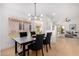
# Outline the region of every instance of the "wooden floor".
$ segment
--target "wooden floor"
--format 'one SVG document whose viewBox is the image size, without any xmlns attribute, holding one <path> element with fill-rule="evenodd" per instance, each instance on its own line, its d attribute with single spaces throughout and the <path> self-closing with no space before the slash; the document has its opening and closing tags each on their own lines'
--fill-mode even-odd
<svg viewBox="0 0 79 59">
<path fill-rule="evenodd" d="M 73 38 L 58 38 L 56 42 L 56 43 L 51 45 L 52 47 L 52 49 L 49 49 L 48 54 L 45 49 L 44 47 L 44 55 L 47 56 L 79 56 L 79 39 Z M 4 56 L 15 56 L 14 49 L 14 47 L 1 51 L 1 55 Z M 30 56 L 35 56 L 35 52 L 34 51 L 30 51 Z M 42 55 L 40 50 L 39 52 L 38 50 L 38 55 L 41 56 Z"/>
</svg>

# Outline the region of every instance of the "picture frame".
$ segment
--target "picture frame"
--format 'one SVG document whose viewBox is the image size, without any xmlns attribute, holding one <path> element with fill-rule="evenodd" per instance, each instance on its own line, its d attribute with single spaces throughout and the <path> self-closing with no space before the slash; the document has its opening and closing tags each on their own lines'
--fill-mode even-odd
<svg viewBox="0 0 79 59">
<path fill-rule="evenodd" d="M 76 31 L 76 24 L 70 24 L 69 26 L 69 30 L 72 31 Z"/>
</svg>

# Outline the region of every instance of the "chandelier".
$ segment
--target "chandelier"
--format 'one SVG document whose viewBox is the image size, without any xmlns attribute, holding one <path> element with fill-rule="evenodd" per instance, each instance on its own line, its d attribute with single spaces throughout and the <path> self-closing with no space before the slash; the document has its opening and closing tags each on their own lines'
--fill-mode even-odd
<svg viewBox="0 0 79 59">
<path fill-rule="evenodd" d="M 44 16 L 43 15 L 42 13 L 40 16 L 37 16 L 36 10 L 37 6 L 35 2 L 34 5 L 34 15 L 28 14 L 29 21 L 30 20 L 42 20 L 40 19 Z"/>
</svg>

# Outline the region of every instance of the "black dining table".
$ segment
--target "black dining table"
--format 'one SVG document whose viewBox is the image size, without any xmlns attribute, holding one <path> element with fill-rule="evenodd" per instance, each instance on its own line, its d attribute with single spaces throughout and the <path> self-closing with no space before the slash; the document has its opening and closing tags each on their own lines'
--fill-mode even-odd
<svg viewBox="0 0 79 59">
<path fill-rule="evenodd" d="M 17 38 L 13 38 L 13 39 L 15 43 L 15 55 L 21 55 L 25 56 L 26 55 L 25 52 L 29 49 L 27 48 L 26 50 L 25 46 L 35 41 L 35 39 L 33 39 L 30 37 L 31 38 L 25 37 L 19 38 L 21 37 L 15 37 Z M 17 44 L 21 45 L 22 47 L 22 51 L 20 52 L 19 53 L 17 47 L 18 49 L 18 47 Z"/>
<path fill-rule="evenodd" d="M 24 37 L 20 37 L 12 38 L 14 40 L 15 44 L 15 55 L 21 55 L 25 56 L 26 55 L 25 52 L 28 51 L 28 47 L 26 50 L 25 46 L 30 44 L 34 42 L 35 42 L 36 36 L 38 34 L 34 35 L 33 39 L 31 36 Z M 17 44 L 21 45 L 22 47 L 22 51 L 20 52 L 19 53 L 17 47 L 18 49 L 18 47 Z"/>
</svg>

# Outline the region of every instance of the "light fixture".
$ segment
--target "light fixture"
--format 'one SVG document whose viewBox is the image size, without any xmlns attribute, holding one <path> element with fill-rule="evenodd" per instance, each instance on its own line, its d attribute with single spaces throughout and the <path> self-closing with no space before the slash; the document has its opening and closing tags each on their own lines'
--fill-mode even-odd
<svg viewBox="0 0 79 59">
<path fill-rule="evenodd" d="M 57 13 L 52 13 L 53 16 L 57 15 L 55 14 Z"/>
<path fill-rule="evenodd" d="M 30 17 L 31 15 L 29 12 L 28 16 Z"/>
<path fill-rule="evenodd" d="M 43 14 L 39 15 L 42 17 L 43 17 Z"/>
<path fill-rule="evenodd" d="M 35 2 L 34 4 L 34 14 L 33 16 L 30 12 L 28 15 L 28 19 L 35 20 L 41 20 L 41 18 L 45 15 L 41 14 L 40 16 L 37 16 L 36 8 L 37 6 Z"/>
<path fill-rule="evenodd" d="M 71 19 L 69 18 L 65 18 L 66 23 L 67 22 L 71 21 Z"/>
</svg>

